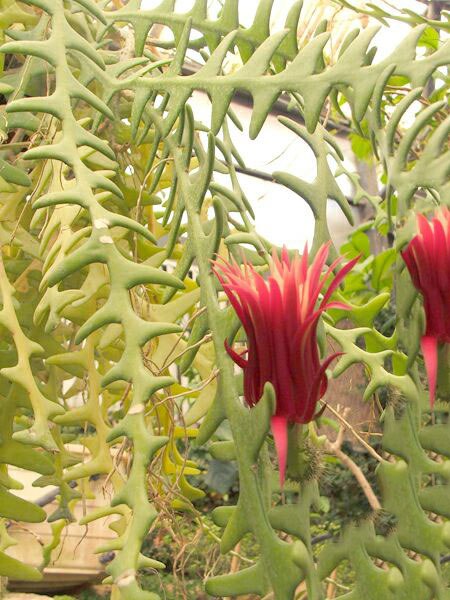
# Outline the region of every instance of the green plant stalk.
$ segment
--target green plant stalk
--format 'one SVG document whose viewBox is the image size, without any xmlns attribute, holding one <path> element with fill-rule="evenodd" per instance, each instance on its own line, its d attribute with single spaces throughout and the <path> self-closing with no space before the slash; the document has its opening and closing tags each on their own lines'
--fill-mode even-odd
<svg viewBox="0 0 450 600">
<path fill-rule="evenodd" d="M 277 600 L 287 600 L 292 597 L 296 586 L 301 578 L 301 570 L 293 563 L 291 546 L 279 539 L 269 522 L 268 513 L 267 491 L 269 487 L 267 469 L 258 472 L 257 462 L 259 450 L 262 440 L 255 446 L 249 443 L 249 431 L 245 425 L 251 425 L 254 420 L 261 417 L 256 410 L 250 411 L 242 406 L 236 389 L 233 364 L 224 350 L 224 341 L 227 335 L 224 311 L 220 308 L 212 271 L 210 265 L 209 242 L 202 226 L 198 199 L 195 188 L 190 181 L 182 160 L 182 151 L 169 136 L 166 140 L 172 154 L 188 216 L 188 234 L 194 246 L 198 266 L 202 300 L 207 310 L 209 325 L 213 339 L 219 373 L 217 398 L 224 416 L 229 421 L 233 436 L 239 472 L 240 488 L 240 498 L 237 510 L 241 510 L 250 529 L 261 546 L 262 560 L 265 577 L 273 590 Z M 163 123 L 156 111 L 150 109 L 149 113 L 156 126 L 162 128 Z M 265 414 L 266 423 L 253 425 L 267 431 L 270 414 Z M 237 532 L 236 543 L 241 535 Z"/>
<path fill-rule="evenodd" d="M 112 545 L 117 554 L 108 569 L 124 600 L 153 600 L 158 596 L 141 590 L 137 578 L 137 572 L 141 567 L 162 568 L 160 563 L 140 554 L 142 542 L 157 514 L 147 497 L 147 468 L 153 456 L 168 440 L 165 436 L 151 435 L 144 417 L 144 405 L 155 390 L 170 384 L 174 380 L 166 377 L 153 377 L 145 367 L 141 348 L 150 338 L 175 330 L 172 324 L 162 324 L 156 329 L 149 326 L 144 330 L 142 320 L 134 313 L 129 291 L 132 286 L 141 283 L 160 283 L 181 286 L 174 278 L 149 267 L 135 264 L 123 257 L 110 234 L 110 228 L 117 225 L 137 231 L 148 238 L 153 238 L 148 231 L 131 220 L 103 208 L 93 190 L 99 187 L 120 195 L 120 190 L 101 174 L 93 172 L 83 161 L 79 151 L 82 146 L 90 146 L 108 156 L 112 152 L 105 143 L 83 129 L 72 112 L 72 100 L 80 97 L 111 118 L 113 114 L 104 104 L 75 80 L 71 72 L 67 58 L 67 49 L 81 43 L 66 20 L 64 1 L 48 2 L 39 0 L 38 5 L 51 14 L 52 34 L 46 42 L 35 42 L 34 51 L 53 65 L 55 76 L 55 92 L 47 99 L 37 98 L 12 101 L 7 107 L 8 111 L 32 110 L 50 113 L 61 122 L 62 137 L 59 142 L 30 150 L 24 158 L 58 160 L 71 167 L 76 185 L 69 190 L 40 197 L 34 205 L 36 209 L 64 204 L 77 204 L 88 211 L 93 227 L 90 239 L 79 249 L 52 266 L 46 281 L 52 287 L 74 271 L 94 262 L 107 263 L 112 288 L 108 315 L 97 312 L 78 332 L 78 343 L 104 324 L 112 322 L 121 323 L 125 332 L 125 349 L 121 361 L 108 373 L 109 381 L 122 379 L 133 383 L 134 391 L 129 414 L 110 433 L 106 441 L 114 442 L 125 436 L 133 443 L 134 459 L 128 480 L 112 501 L 113 507 L 125 503 L 130 509 L 127 527 Z M 48 441 L 44 431 L 35 431 L 38 424 L 46 424 L 48 415 L 39 409 L 35 411 L 36 422 L 35 427 L 22 433 L 33 443 L 45 445 Z M 111 462 L 101 459 L 99 446 L 96 457 L 98 472 L 107 472 Z M 27 53 L 27 41 L 7 43 L 2 49 L 10 48 Z M 82 477 L 88 475 L 92 465 L 85 464 L 76 471 Z M 96 416 L 92 406 L 86 406 L 88 420 L 95 422 Z M 60 408 L 57 404 L 51 403 L 51 407 Z"/>
</svg>

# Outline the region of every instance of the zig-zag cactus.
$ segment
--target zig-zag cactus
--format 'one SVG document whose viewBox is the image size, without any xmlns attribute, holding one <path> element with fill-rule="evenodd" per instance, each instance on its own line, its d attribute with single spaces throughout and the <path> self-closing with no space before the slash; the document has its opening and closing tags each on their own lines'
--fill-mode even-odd
<svg viewBox="0 0 450 600">
<path fill-rule="evenodd" d="M 34 522 L 46 518 L 43 510 L 12 495 L 18 484 L 8 474 L 7 465 L 17 465 L 40 474 L 34 485 L 58 485 L 60 506 L 47 520 L 53 523 L 54 541 L 44 549 L 43 566 L 49 563 L 80 492 L 68 482 L 85 485 L 91 475 L 105 474 L 113 482 L 112 502 L 82 519 L 83 525 L 106 515 L 118 515 L 112 527 L 118 536 L 97 550 L 116 552 L 107 569 L 115 598 L 151 600 L 159 597 L 140 586 L 142 568 L 163 569 L 165 565 L 140 551 L 148 530 L 159 525 L 157 507 L 165 496 L 174 509 L 189 510 L 202 493 L 188 479 L 199 470 L 179 452 L 178 438 L 207 446 L 214 458 L 236 461 L 239 469 L 238 505 L 218 507 L 211 516 L 222 531 L 220 550 L 228 554 L 248 533 L 258 542 L 259 554 L 253 567 L 208 579 L 205 589 L 214 596 L 270 595 L 279 600 L 291 600 L 304 581 L 310 599 L 325 599 L 324 581 L 346 559 L 355 571 L 355 585 L 342 599 L 448 599 L 448 586 L 441 572 L 440 557 L 449 553 L 448 406 L 438 398 L 435 416 L 430 420 L 419 349 L 423 320 L 421 307 L 398 252 L 413 235 L 416 211 L 430 212 L 449 195 L 448 81 L 428 100 L 423 88 L 450 63 L 450 42 L 435 36 L 436 48 L 417 58 L 417 47 L 430 32 L 448 29 L 448 21 L 431 21 L 408 10 L 393 16 L 413 26 L 394 52 L 379 62 L 371 44 L 377 28 L 349 33 L 334 61 L 327 54 L 328 32 L 322 23 L 306 44 L 298 45 L 297 32 L 302 6 L 294 1 L 283 32 L 270 31 L 272 0 L 261 0 L 250 28 L 239 27 L 237 0 L 226 0 L 218 18 L 208 18 L 207 0 L 196 0 L 189 13 L 177 13 L 174 0 L 163 0 L 156 9 L 142 10 L 137 0 L 115 10 L 112 3 L 87 0 L 3 0 L 0 4 L 2 30 L 0 93 L 8 100 L 0 115 L 0 239 L 3 247 L 0 274 L 2 344 L 0 350 L 0 576 L 38 579 L 39 571 L 8 557 L 8 520 Z M 224 305 L 209 263 L 216 253 L 247 259 L 265 271 L 271 247 L 255 230 L 251 206 L 240 186 L 236 168 L 244 166 L 230 135 L 231 101 L 236 91 L 244 89 L 254 98 L 249 135 L 256 138 L 279 94 L 288 93 L 292 99 L 293 117 L 279 120 L 310 146 L 317 160 L 317 178 L 309 183 L 292 173 L 276 172 L 271 177 L 309 203 L 316 220 L 312 253 L 331 237 L 326 203 L 333 198 L 351 224 L 354 217 L 335 177 L 344 173 L 355 186 L 355 203 L 369 202 L 375 215 L 357 234 L 372 226 L 397 244 L 378 257 L 364 256 L 351 283 L 335 294 L 351 308 L 329 310 L 322 331 L 344 351 L 333 372 L 336 377 L 354 363 L 364 364 L 369 378 L 361 402 L 383 389 L 390 396 L 382 414 L 383 439 L 377 475 L 382 495 L 374 504 L 393 516 L 396 526 L 380 534 L 376 518 L 349 525 L 318 554 L 311 543 L 310 511 L 320 505 L 320 483 L 315 472 L 288 483 L 298 492 L 296 502 L 284 505 L 277 492 L 268 442 L 269 423 L 276 399 L 269 385 L 258 405 L 249 411 L 241 402 L 242 384 L 222 344 L 240 329 L 235 314 Z M 348 106 L 349 127 L 366 136 L 382 169 L 387 186 L 383 199 L 364 190 L 357 175 L 345 169 L 342 151 L 321 113 L 326 101 L 341 119 L 343 103 Z M 212 129 L 198 121 L 189 100 L 196 89 L 208 93 L 212 106 Z M 161 58 L 148 48 L 147 38 L 154 24 L 166 25 L 174 34 L 174 42 L 151 42 L 170 51 Z M 389 337 L 375 328 L 383 308 L 395 301 L 397 326 Z M 186 77 L 182 70 L 189 47 L 201 50 L 204 62 L 193 76 Z M 198 389 L 173 378 L 173 364 L 184 374 L 193 366 L 203 381 Z M 111 451 L 120 445 L 133 460 L 127 473 L 118 472 Z M 80 462 L 66 446 L 69 430 L 86 450 L 87 460 Z M 336 449 L 309 424 L 309 442 L 320 451 Z M 228 421 L 234 441 L 209 442 L 222 421 Z M 237 49 L 243 64 L 232 73 L 226 72 L 225 57 Z M 197 396 L 182 420 L 176 419 L 177 399 Z M 403 126 L 405 114 L 419 100 L 424 106 L 408 129 Z M 391 17 L 375 5 L 366 10 L 382 22 Z M 72 409 L 70 395 L 82 395 L 84 404 Z M 343 317 L 353 322 L 353 330 L 339 327 Z M 192 267 L 199 271 L 196 282 L 188 275 Z M 133 33 L 134 56 L 127 39 Z M 339 165 L 334 173 L 329 158 Z M 175 264 L 171 274 L 163 266 Z"/>
</svg>

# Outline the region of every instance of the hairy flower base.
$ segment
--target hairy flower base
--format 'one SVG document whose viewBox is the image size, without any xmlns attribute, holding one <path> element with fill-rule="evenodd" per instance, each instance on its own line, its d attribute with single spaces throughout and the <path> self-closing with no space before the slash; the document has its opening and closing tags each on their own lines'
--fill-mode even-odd
<svg viewBox="0 0 450 600">
<path fill-rule="evenodd" d="M 332 354 L 321 364 L 317 341 L 317 325 L 322 312 L 330 308 L 348 308 L 340 302 L 330 302 L 330 297 L 360 257 L 349 262 L 334 275 L 333 271 L 343 259 L 338 257 L 324 272 L 330 243 L 322 245 L 310 266 L 307 246 L 301 257 L 296 255 L 291 260 L 285 247 L 280 258 L 274 252 L 267 281 L 246 261 L 242 267 L 233 261 L 229 263 L 222 259 L 213 262 L 213 268 L 240 320 L 247 336 L 247 350 L 239 354 L 225 340 L 225 346 L 233 361 L 244 370 L 244 399 L 251 408 L 261 399 L 265 382 L 271 382 L 276 392 L 276 410 L 271 422 L 280 468 L 280 481 L 284 481 L 287 456 L 287 427 L 289 423 L 308 423 L 314 418 L 318 401 L 327 389 L 326 369 L 338 353 Z M 318 305 L 320 293 L 323 298 Z"/>
</svg>

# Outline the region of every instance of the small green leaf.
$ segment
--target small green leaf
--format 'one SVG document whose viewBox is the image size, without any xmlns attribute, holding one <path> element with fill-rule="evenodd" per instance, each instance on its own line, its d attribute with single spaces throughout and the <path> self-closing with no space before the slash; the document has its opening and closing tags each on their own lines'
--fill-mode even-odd
<svg viewBox="0 0 450 600">
<path fill-rule="evenodd" d="M 423 47 L 429 48 L 435 51 L 438 50 L 439 44 L 439 35 L 438 31 L 434 28 L 429 25 L 424 31 L 418 42 L 418 46 Z"/>
</svg>

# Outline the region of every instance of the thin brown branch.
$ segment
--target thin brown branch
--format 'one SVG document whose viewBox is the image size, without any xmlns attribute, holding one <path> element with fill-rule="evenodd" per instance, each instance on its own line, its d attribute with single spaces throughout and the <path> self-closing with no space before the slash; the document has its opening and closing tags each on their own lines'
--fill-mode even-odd
<svg viewBox="0 0 450 600">
<path fill-rule="evenodd" d="M 373 510 L 381 510 L 381 505 L 370 484 L 359 466 L 346 454 L 342 451 L 341 447 L 343 440 L 344 425 L 342 423 L 337 438 L 337 440 L 333 443 L 326 439 L 325 445 L 325 449 L 328 453 L 333 454 L 348 468 L 358 482 L 366 497 L 370 505 Z"/>
<path fill-rule="evenodd" d="M 170 363 L 174 362 L 181 357 L 187 352 L 199 346 L 212 340 L 212 334 L 208 333 L 204 337 L 194 344 L 188 346 L 181 352 L 174 356 Z M 158 375 L 163 371 L 165 367 L 163 367 L 158 371 Z"/>
<path fill-rule="evenodd" d="M 364 447 L 371 455 L 374 458 L 380 463 L 384 463 L 385 461 L 376 451 L 372 446 L 365 441 L 362 437 L 355 429 L 347 420 L 346 418 L 333 407 L 324 400 L 320 400 L 323 406 L 329 409 L 345 428 L 349 430 L 354 436 Z"/>
</svg>

